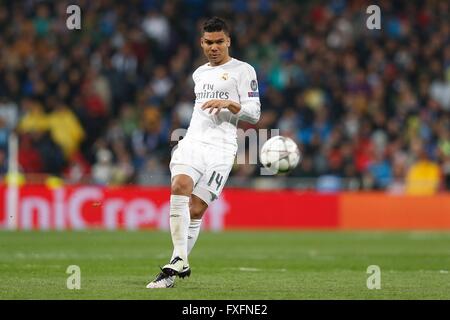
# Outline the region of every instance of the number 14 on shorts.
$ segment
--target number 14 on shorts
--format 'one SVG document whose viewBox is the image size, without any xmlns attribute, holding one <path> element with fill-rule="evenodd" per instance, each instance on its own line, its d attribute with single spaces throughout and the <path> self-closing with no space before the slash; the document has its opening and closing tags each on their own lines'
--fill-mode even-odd
<svg viewBox="0 0 450 320">
<path fill-rule="evenodd" d="M 210 187 L 213 182 L 215 177 L 216 186 L 216 190 L 218 190 L 220 186 L 221 185 L 223 180 L 223 176 L 218 173 L 215 171 L 214 170 L 207 184 Z"/>
</svg>

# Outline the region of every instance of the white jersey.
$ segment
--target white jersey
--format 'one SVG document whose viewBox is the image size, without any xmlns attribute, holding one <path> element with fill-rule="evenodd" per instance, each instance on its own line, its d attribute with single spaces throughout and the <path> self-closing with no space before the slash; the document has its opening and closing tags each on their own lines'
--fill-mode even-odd
<svg viewBox="0 0 450 320">
<path fill-rule="evenodd" d="M 233 58 L 226 63 L 218 66 L 210 66 L 208 63 L 201 66 L 193 73 L 193 78 L 195 85 L 195 104 L 190 124 L 185 138 L 188 140 L 200 141 L 208 144 L 215 145 L 235 153 L 237 149 L 237 124 L 239 120 L 255 123 L 259 120 L 260 114 L 260 103 L 256 73 L 253 67 L 246 63 Z M 230 100 L 241 105 L 241 110 L 236 114 L 231 113 L 228 109 L 222 109 L 220 113 L 216 114 L 209 114 L 210 109 L 202 110 L 201 108 L 204 103 L 212 99 Z"/>
</svg>

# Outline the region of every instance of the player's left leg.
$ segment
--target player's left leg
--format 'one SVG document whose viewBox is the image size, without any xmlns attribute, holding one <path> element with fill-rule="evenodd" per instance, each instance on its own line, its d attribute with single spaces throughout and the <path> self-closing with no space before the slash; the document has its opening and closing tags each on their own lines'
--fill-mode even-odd
<svg viewBox="0 0 450 320">
<path fill-rule="evenodd" d="M 196 242 L 199 235 L 200 230 L 203 216 L 209 205 L 203 200 L 194 194 L 191 195 L 190 210 L 190 219 L 191 217 L 188 233 L 188 255 L 189 255 Z"/>
<path fill-rule="evenodd" d="M 234 161 L 234 155 L 224 152 L 213 150 L 214 152 L 208 153 L 217 155 L 211 159 L 208 164 L 208 169 L 204 175 L 200 178 L 193 191 L 191 196 L 190 207 L 190 215 L 191 221 L 189 226 L 188 243 L 188 255 L 190 254 L 197 240 L 199 234 L 203 216 L 208 207 L 213 201 L 219 197 L 227 180 Z"/>
</svg>

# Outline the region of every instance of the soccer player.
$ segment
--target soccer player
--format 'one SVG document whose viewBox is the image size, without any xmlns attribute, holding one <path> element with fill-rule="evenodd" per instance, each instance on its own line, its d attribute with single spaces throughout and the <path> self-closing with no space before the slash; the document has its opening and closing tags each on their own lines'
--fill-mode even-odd
<svg viewBox="0 0 450 320">
<path fill-rule="evenodd" d="M 201 40 L 201 46 L 208 62 L 196 69 L 193 74 L 195 97 L 195 104 L 190 124 L 185 137 L 178 144 L 177 149 L 173 152 L 170 164 L 171 178 L 170 215 L 170 230 L 174 249 L 169 263 L 161 268 L 161 271 L 153 281 L 148 284 L 146 288 L 173 288 L 176 275 L 182 278 L 190 275 L 191 271 L 188 261 L 188 257 L 198 237 L 203 215 L 210 203 L 218 198 L 226 182 L 237 152 L 237 124 L 239 120 L 256 123 L 260 116 L 260 104 L 256 72 L 252 66 L 228 55 L 231 42 L 228 26 L 222 19 L 215 17 L 204 22 Z"/>
</svg>

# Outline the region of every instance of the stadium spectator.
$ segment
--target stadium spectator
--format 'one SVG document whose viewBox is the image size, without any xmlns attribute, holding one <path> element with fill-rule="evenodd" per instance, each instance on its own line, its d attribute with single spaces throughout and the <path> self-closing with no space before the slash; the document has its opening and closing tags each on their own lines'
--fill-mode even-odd
<svg viewBox="0 0 450 320">
<path fill-rule="evenodd" d="M 4 175 L 7 171 L 8 167 L 8 157 L 7 159 L 8 153 L 8 142 L 10 133 L 10 129 L 7 126 L 5 119 L 0 116 L 0 173 Z"/>
<path fill-rule="evenodd" d="M 374 180 L 374 184 L 373 188 L 381 190 L 386 189 L 390 185 L 392 178 L 392 170 L 391 165 L 381 152 L 377 151 L 379 152 L 374 152 L 375 154 L 372 161 L 368 166 L 368 173 L 371 174 Z"/>
<path fill-rule="evenodd" d="M 41 155 L 34 142 L 31 134 L 23 134 L 19 141 L 18 160 L 21 171 L 26 174 L 44 172 L 44 163 L 43 165 L 44 160 Z"/>
<path fill-rule="evenodd" d="M 18 111 L 18 107 L 16 103 L 10 100 L 5 97 L 2 97 L 4 98 L 0 100 L 0 119 L 1 119 L 5 122 L 5 126 L 10 130 L 12 130 L 16 128 L 17 123 L 19 116 Z"/>
<path fill-rule="evenodd" d="M 38 102 L 29 98 L 24 98 L 22 101 L 23 114 L 24 113 L 19 122 L 18 127 L 19 132 L 24 133 L 45 132 L 49 127 L 48 118 L 44 111 L 42 105 Z"/>
<path fill-rule="evenodd" d="M 406 193 L 413 195 L 431 195 L 436 193 L 440 187 L 441 175 L 440 169 L 437 163 L 430 160 L 426 150 L 421 140 L 414 140 L 412 143 L 412 149 L 417 159 L 408 170 L 406 178 Z"/>
<path fill-rule="evenodd" d="M 65 159 L 70 160 L 74 154 L 78 152 L 81 143 L 84 138 L 85 133 L 74 113 L 64 104 L 60 101 L 56 101 L 52 107 L 53 109 L 48 116 L 48 124 L 51 136 L 54 142 L 58 144 L 64 153 Z"/>
<path fill-rule="evenodd" d="M 113 176 L 113 172 L 114 168 L 112 163 L 113 157 L 112 152 L 108 149 L 104 147 L 100 147 L 96 153 L 96 162 L 92 168 L 92 173 L 93 183 L 101 185 L 108 185 L 111 183 Z"/>
</svg>

